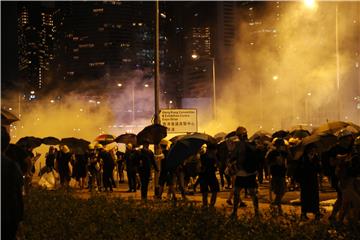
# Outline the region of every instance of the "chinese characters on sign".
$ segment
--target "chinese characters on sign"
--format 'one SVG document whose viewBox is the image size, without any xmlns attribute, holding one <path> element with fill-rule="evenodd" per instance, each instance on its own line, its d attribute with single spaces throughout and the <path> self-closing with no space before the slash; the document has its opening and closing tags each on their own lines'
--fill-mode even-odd
<svg viewBox="0 0 360 240">
<path fill-rule="evenodd" d="M 160 113 L 160 119 L 161 125 L 166 126 L 167 128 L 167 132 L 170 133 L 178 133 L 197 132 L 197 110 L 195 109 L 163 109 Z"/>
</svg>

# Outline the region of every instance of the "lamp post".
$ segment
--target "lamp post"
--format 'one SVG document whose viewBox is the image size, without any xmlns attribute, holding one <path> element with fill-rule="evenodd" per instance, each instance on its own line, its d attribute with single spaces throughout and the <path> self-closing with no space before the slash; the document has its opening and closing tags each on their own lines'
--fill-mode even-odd
<svg viewBox="0 0 360 240">
<path fill-rule="evenodd" d="M 336 1 L 335 6 L 335 45 L 336 65 L 336 86 L 337 94 L 336 98 L 337 110 L 337 119 L 340 120 L 341 116 L 341 105 L 340 86 L 340 66 L 339 49 L 338 30 L 338 4 Z M 317 5 L 315 0 L 304 0 L 304 3 L 307 8 L 312 9 L 316 9 Z"/>
<path fill-rule="evenodd" d="M 202 59 L 207 59 L 211 60 L 212 64 L 212 104 L 213 120 L 216 120 L 216 80 L 215 63 L 215 58 L 213 57 L 205 57 Z M 196 60 L 200 58 L 200 56 L 196 54 L 192 54 L 191 57 L 192 59 Z"/>
</svg>

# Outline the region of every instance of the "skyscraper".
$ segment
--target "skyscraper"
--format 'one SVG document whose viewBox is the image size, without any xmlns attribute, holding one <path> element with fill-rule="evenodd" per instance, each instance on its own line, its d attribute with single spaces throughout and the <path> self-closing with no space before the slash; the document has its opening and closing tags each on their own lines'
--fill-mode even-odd
<svg viewBox="0 0 360 240">
<path fill-rule="evenodd" d="M 23 81 L 24 90 L 26 89 L 25 95 L 31 100 L 36 98 L 37 93 L 42 91 L 43 87 L 47 85 L 51 81 L 50 66 L 54 58 L 54 48 L 53 48 L 55 29 L 53 21 L 53 8 L 45 4 L 36 3 L 32 4 L 28 4 L 24 3 L 19 6 L 18 21 L 18 37 L 19 59 L 19 64 L 18 62 L 20 80 Z"/>
</svg>

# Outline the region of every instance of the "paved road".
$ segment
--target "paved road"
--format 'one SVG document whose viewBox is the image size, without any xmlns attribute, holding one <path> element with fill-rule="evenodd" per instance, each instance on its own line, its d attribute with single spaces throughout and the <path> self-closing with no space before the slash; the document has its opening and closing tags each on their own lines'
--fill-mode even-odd
<svg viewBox="0 0 360 240">
<path fill-rule="evenodd" d="M 126 192 L 128 188 L 127 183 L 117 183 L 117 186 L 112 193 L 106 192 L 98 192 L 94 191 L 91 193 L 86 189 L 80 189 L 76 187 L 74 189 L 75 194 L 82 198 L 89 198 L 93 194 L 100 194 L 105 195 L 109 197 L 119 197 L 125 199 L 130 199 L 141 200 L 140 190 L 134 193 L 130 193 Z M 332 208 L 331 205 L 336 197 L 336 192 L 332 190 L 327 181 L 324 182 L 322 191 L 320 191 L 320 195 L 321 207 L 325 214 L 329 214 Z M 299 203 L 299 199 L 300 195 L 299 191 L 287 191 L 283 199 L 283 210 L 286 212 L 293 212 L 300 213 L 300 209 L 299 204 L 293 203 L 294 201 Z M 269 183 L 265 182 L 259 186 L 258 192 L 260 207 L 261 210 L 265 210 L 269 209 L 270 204 L 269 195 Z M 216 208 L 225 208 L 229 213 L 232 209 L 232 206 L 230 206 L 226 203 L 229 193 L 230 189 L 225 189 L 219 192 L 216 204 Z M 242 199 L 247 205 L 247 207 L 239 209 L 239 215 L 241 211 L 242 212 L 253 211 L 251 199 L 248 197 L 244 197 L 244 190 L 241 194 Z M 202 197 L 200 192 L 194 192 L 196 193 L 187 195 L 188 200 L 196 203 L 197 204 L 201 205 Z M 153 184 L 150 181 L 149 187 L 149 191 L 148 196 L 149 200 L 155 199 L 154 198 Z M 39 181 L 39 177 L 34 177 L 33 181 L 35 185 Z M 164 199 L 168 198 L 166 192 L 163 196 Z M 181 195 L 179 193 L 177 198 L 181 199 Z"/>
</svg>

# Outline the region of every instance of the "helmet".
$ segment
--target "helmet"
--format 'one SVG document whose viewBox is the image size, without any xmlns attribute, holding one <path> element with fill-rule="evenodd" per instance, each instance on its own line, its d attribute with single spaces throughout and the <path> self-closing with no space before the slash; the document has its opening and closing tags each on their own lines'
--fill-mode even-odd
<svg viewBox="0 0 360 240">
<path fill-rule="evenodd" d="M 89 150 L 94 150 L 95 148 L 94 144 L 89 144 L 88 147 Z"/>
<path fill-rule="evenodd" d="M 281 138 L 276 138 L 273 140 L 273 144 L 276 146 L 281 146 L 285 145 L 285 141 Z"/>
<path fill-rule="evenodd" d="M 95 149 L 103 149 L 104 148 L 103 145 L 98 143 L 98 144 L 95 145 Z"/>
<path fill-rule="evenodd" d="M 299 141 L 299 139 L 297 138 L 293 138 L 293 137 L 289 139 L 289 144 L 292 145 L 296 145 Z"/>
<path fill-rule="evenodd" d="M 360 145 L 360 136 L 358 136 L 354 141 L 354 145 Z"/>
</svg>

